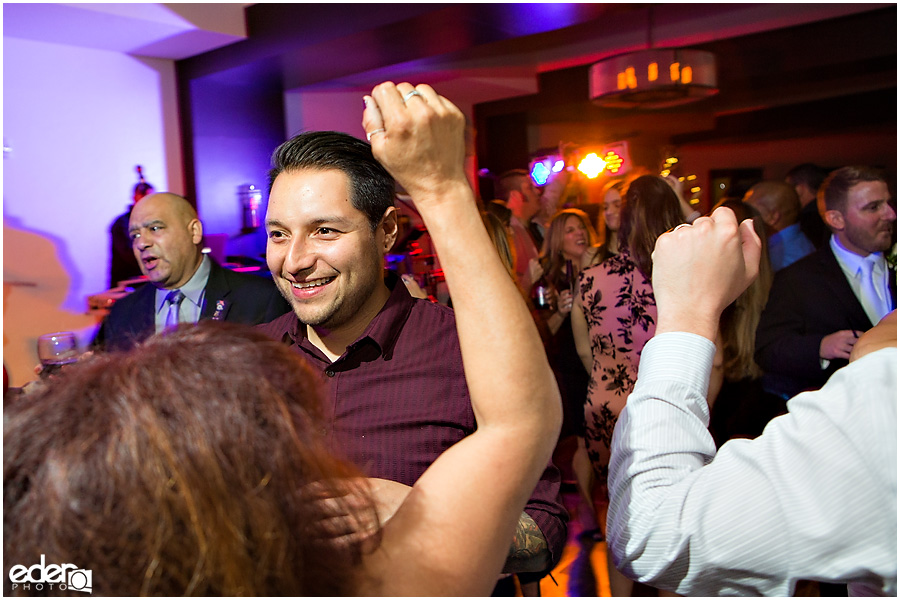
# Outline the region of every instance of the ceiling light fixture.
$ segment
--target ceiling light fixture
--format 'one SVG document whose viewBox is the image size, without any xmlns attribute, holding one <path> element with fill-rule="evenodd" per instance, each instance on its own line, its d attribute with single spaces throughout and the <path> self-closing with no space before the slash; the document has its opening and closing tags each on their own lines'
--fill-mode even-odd
<svg viewBox="0 0 900 600">
<path fill-rule="evenodd" d="M 715 55 L 707 51 L 679 48 L 653 48 L 652 31 L 652 7 L 648 10 L 647 43 L 648 49 L 623 54 L 602 60 L 592 65 L 589 75 L 590 96 L 593 102 L 606 108 L 633 108 L 658 109 L 671 107 L 703 99 L 718 93 Z"/>
</svg>

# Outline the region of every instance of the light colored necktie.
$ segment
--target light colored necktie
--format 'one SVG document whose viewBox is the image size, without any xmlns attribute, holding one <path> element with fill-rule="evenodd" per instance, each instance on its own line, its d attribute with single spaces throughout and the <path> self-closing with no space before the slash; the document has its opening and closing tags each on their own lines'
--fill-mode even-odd
<svg viewBox="0 0 900 600">
<path fill-rule="evenodd" d="M 180 305 L 186 296 L 179 290 L 172 290 L 166 297 L 166 302 L 168 305 L 168 310 L 166 320 L 166 329 L 177 326 L 179 322 Z"/>
<path fill-rule="evenodd" d="M 891 310 L 887 306 L 883 293 L 878 292 L 880 286 L 876 286 L 873 275 L 876 257 L 871 255 L 862 262 L 860 286 L 861 303 L 873 323 L 877 323 Z"/>
</svg>

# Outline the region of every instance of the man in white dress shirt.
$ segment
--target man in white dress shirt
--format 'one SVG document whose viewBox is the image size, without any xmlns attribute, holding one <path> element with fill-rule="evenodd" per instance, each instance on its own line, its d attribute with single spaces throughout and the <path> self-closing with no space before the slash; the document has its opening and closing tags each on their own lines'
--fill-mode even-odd
<svg viewBox="0 0 900 600">
<path fill-rule="evenodd" d="M 756 277 L 761 245 L 748 221 L 739 226 L 729 209 L 720 208 L 711 215 L 659 238 L 654 258 L 653 283 L 659 314 L 656 336 L 644 348 L 636 386 L 619 420 L 613 438 L 610 471 L 609 547 L 618 568 L 633 579 L 686 595 L 791 595 L 798 579 L 847 584 L 851 595 L 897 595 L 897 458 L 897 370 L 896 325 L 873 343 L 860 344 L 870 351 L 836 373 L 820 390 L 799 394 L 788 403 L 789 413 L 773 420 L 757 440 L 730 440 L 717 451 L 707 428 L 710 410 L 705 400 L 720 313 Z"/>
</svg>

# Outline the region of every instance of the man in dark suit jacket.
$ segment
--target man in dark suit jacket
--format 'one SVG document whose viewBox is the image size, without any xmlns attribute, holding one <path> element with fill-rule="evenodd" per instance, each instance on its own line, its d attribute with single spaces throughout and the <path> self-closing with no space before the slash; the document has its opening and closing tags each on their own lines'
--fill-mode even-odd
<svg viewBox="0 0 900 600">
<path fill-rule="evenodd" d="M 132 211 L 129 228 L 134 250 L 142 271 L 151 282 L 114 304 L 102 325 L 94 342 L 95 347 L 111 350 L 127 349 L 165 327 L 169 309 L 167 298 L 173 290 L 182 292 L 172 312 L 177 322 L 195 322 L 201 319 L 224 320 L 252 325 L 267 322 L 291 310 L 271 280 L 222 268 L 211 258 L 201 253 L 202 226 L 193 207 L 183 198 L 174 194 L 161 193 L 147 196 Z"/>
<path fill-rule="evenodd" d="M 817 193 L 822 183 L 828 174 L 827 170 L 811 163 L 804 163 L 793 168 L 786 174 L 785 181 L 794 187 L 800 200 L 801 208 L 799 219 L 802 231 L 817 249 L 827 245 L 831 234 L 818 210 Z"/>
<path fill-rule="evenodd" d="M 896 306 L 896 272 L 886 264 L 883 254 L 892 244 L 896 218 L 886 183 L 876 171 L 863 167 L 845 167 L 832 173 L 823 184 L 819 199 L 828 225 L 833 234 L 830 242 L 812 254 L 777 273 L 757 330 L 755 359 L 765 372 L 763 383 L 767 391 L 789 398 L 804 390 L 821 388 L 834 371 L 847 364 L 850 352 L 859 335 L 869 329 Z M 874 298 L 864 290 L 862 270 L 867 261 L 874 263 L 873 287 L 877 290 Z"/>
</svg>

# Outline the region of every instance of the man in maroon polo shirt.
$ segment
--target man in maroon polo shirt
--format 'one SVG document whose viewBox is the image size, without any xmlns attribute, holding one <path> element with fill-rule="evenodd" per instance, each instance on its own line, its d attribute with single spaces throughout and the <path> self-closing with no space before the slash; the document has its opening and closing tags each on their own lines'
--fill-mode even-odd
<svg viewBox="0 0 900 600">
<path fill-rule="evenodd" d="M 398 230 L 393 179 L 373 157 L 369 144 L 339 132 L 310 132 L 296 136 L 275 149 L 267 214 L 267 262 L 277 286 L 294 310 L 261 327 L 273 337 L 291 345 L 323 378 L 327 391 L 328 430 L 322 432 L 330 441 L 332 450 L 357 464 L 367 476 L 385 479 L 411 486 L 440 454 L 475 429 L 475 419 L 469 398 L 452 309 L 410 296 L 397 276 L 384 277 L 384 257 L 396 240 Z M 567 513 L 559 498 L 560 473 L 550 464 L 522 515 L 505 572 L 546 572 L 559 560 L 565 542 Z"/>
</svg>

